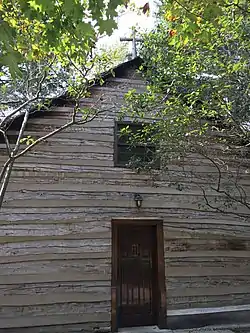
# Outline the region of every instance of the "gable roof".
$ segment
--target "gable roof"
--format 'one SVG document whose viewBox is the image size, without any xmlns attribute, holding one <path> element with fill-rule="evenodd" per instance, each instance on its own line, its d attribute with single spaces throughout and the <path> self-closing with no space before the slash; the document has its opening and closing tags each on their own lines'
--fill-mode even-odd
<svg viewBox="0 0 250 333">
<path fill-rule="evenodd" d="M 139 67 L 142 63 L 142 59 L 139 57 L 137 57 L 131 60 L 127 61 L 126 61 L 111 69 L 105 72 L 101 73 L 98 77 L 94 79 L 94 86 L 100 85 L 101 80 L 105 80 L 104 81 L 113 76 L 120 77 L 124 76 L 126 72 L 129 68 Z M 60 106 L 64 105 L 72 100 L 70 96 L 67 91 L 65 93 L 50 100 L 50 106 Z M 14 116 L 5 124 L 4 123 L 4 119 L 8 114 L 3 115 L 2 117 L 0 113 L 0 122 L 2 122 L 3 120 L 3 125 L 7 125 L 8 125 L 10 121 L 13 125 L 20 122 L 24 112 L 20 111 L 19 113 Z M 29 118 L 34 116 L 38 117 L 43 115 L 45 110 L 43 109 L 39 109 L 35 106 L 30 107 L 30 114 Z"/>
</svg>

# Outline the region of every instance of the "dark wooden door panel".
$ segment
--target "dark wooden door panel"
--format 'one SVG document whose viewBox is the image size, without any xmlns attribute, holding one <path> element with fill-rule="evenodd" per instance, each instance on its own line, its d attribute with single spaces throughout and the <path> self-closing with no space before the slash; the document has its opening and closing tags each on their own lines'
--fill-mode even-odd
<svg viewBox="0 0 250 333">
<path fill-rule="evenodd" d="M 118 230 L 118 272 L 119 304 L 120 327 L 133 326 L 154 325 L 156 321 L 156 310 L 157 280 L 155 276 L 157 271 L 156 266 L 156 234 L 154 226 L 137 226 L 129 225 L 127 226 L 121 225 Z"/>
</svg>

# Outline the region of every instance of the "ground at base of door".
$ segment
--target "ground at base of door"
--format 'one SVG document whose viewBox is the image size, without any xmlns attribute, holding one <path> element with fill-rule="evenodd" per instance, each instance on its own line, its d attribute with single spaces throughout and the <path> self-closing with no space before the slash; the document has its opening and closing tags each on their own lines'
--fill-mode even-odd
<svg viewBox="0 0 250 333">
<path fill-rule="evenodd" d="M 118 333 L 233 333 L 236 331 L 235 330 L 219 328 L 212 328 L 206 327 L 202 328 L 186 329 L 170 330 L 172 329 L 158 329 L 160 328 L 153 326 L 155 327 L 139 327 L 127 328 L 123 328 L 118 330 Z M 250 329 L 249 328 L 249 333 L 250 333 Z"/>
</svg>

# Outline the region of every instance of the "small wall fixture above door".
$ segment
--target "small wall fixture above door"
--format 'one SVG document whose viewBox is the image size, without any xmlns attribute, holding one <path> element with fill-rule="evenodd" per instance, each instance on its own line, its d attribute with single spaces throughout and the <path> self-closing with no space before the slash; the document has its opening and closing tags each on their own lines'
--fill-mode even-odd
<svg viewBox="0 0 250 333">
<path fill-rule="evenodd" d="M 137 208 L 140 208 L 142 205 L 143 199 L 141 195 L 137 193 L 135 194 L 134 195 L 134 200 Z"/>
</svg>

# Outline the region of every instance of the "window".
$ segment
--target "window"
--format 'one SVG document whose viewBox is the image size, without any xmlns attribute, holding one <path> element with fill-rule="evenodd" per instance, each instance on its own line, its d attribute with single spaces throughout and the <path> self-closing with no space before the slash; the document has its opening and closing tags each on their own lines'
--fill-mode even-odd
<svg viewBox="0 0 250 333">
<path fill-rule="evenodd" d="M 136 166 L 150 166 L 154 168 L 159 168 L 159 162 L 155 161 L 155 157 L 156 149 L 154 144 L 152 144 L 141 142 L 135 137 L 142 132 L 143 128 L 143 124 L 124 122 L 117 122 L 115 125 L 115 147 L 114 158 L 115 166 L 121 167 Z M 124 133 L 124 128 L 127 128 L 130 134 Z"/>
</svg>

